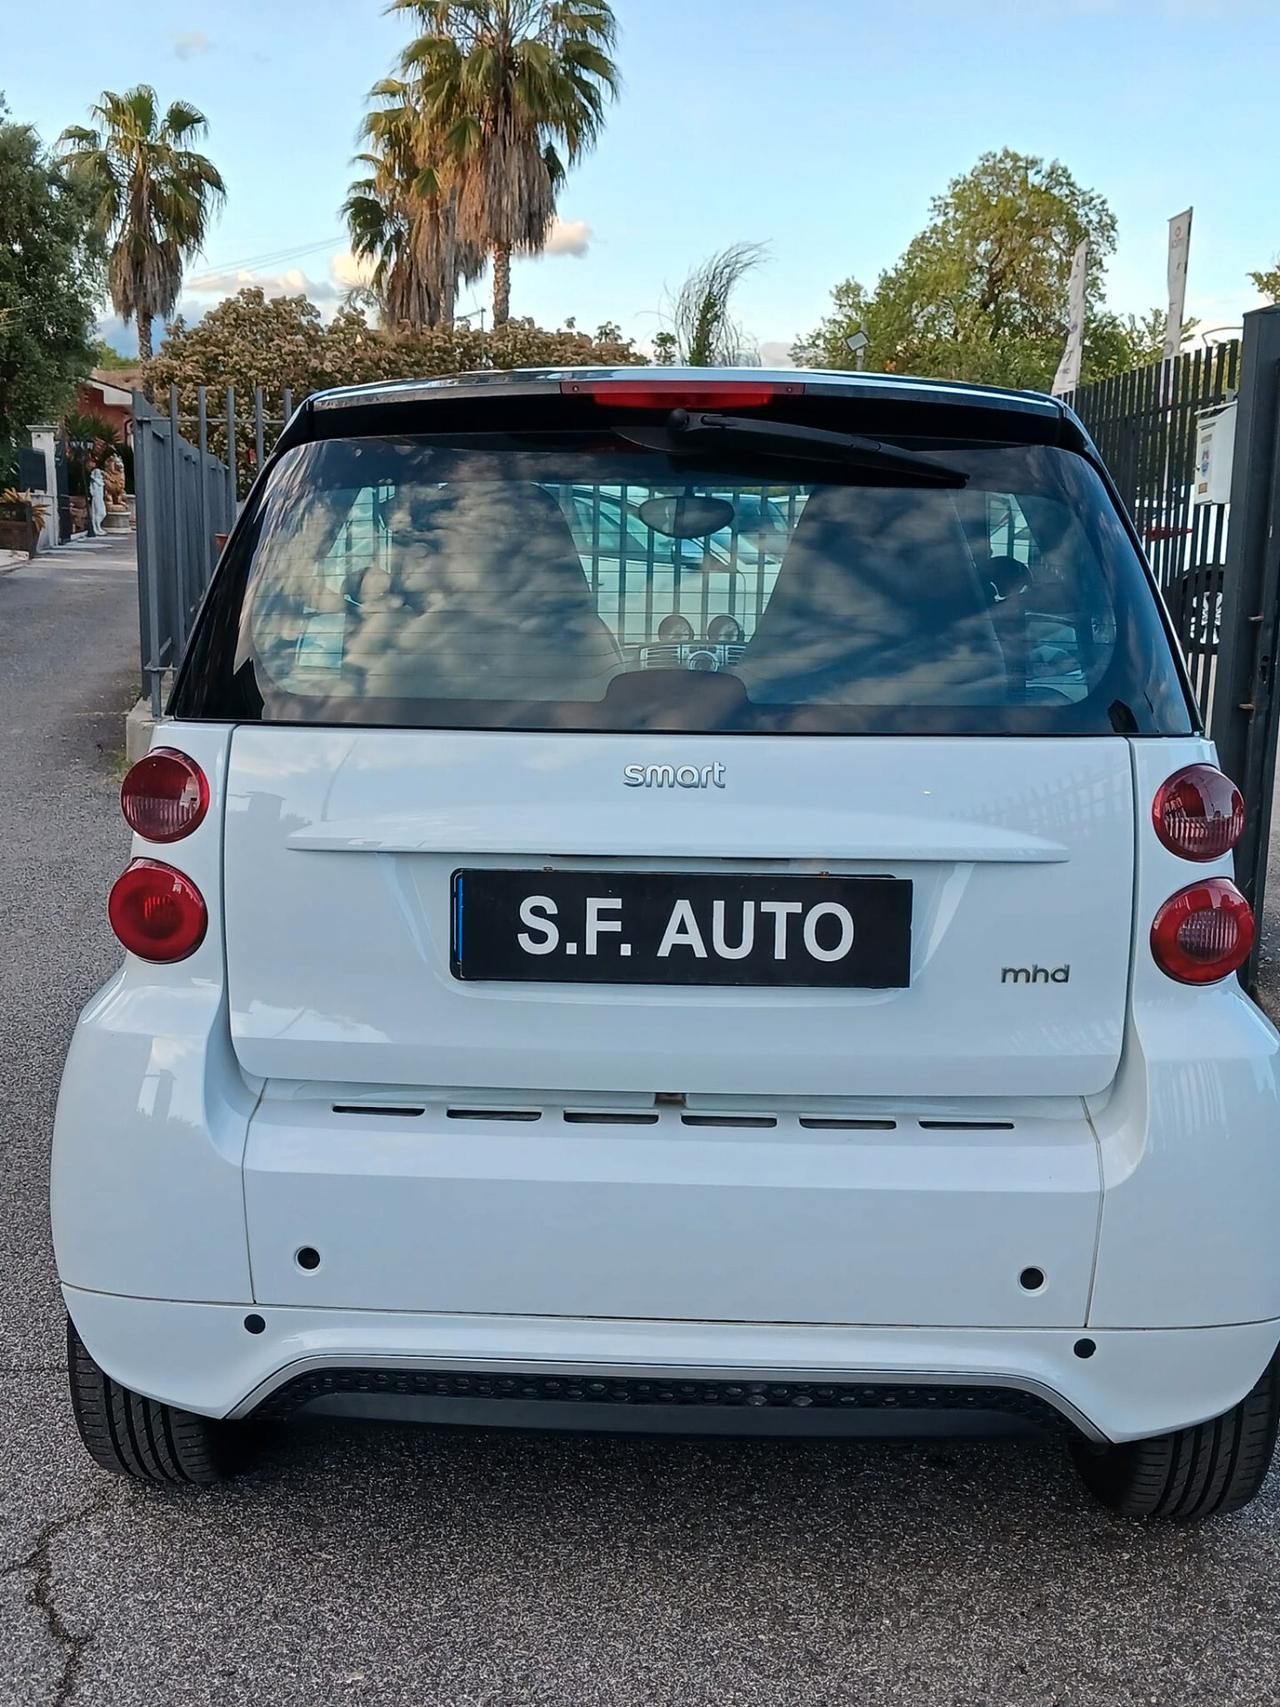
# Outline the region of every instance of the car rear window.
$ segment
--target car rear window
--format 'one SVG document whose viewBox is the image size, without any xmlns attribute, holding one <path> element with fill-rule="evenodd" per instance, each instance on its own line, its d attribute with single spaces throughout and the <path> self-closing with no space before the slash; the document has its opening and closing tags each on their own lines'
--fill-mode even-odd
<svg viewBox="0 0 1280 1707">
<path fill-rule="evenodd" d="M 966 480 L 944 488 L 899 473 L 818 463 L 747 461 L 720 464 L 561 437 L 539 442 L 413 436 L 323 440 L 286 451 L 257 495 L 206 609 L 175 707 L 181 714 L 299 723 L 422 727 L 700 732 L 1186 733 L 1191 727 L 1185 694 L 1141 562 L 1095 471 L 1072 451 L 1040 445 L 912 444 Z"/>
</svg>

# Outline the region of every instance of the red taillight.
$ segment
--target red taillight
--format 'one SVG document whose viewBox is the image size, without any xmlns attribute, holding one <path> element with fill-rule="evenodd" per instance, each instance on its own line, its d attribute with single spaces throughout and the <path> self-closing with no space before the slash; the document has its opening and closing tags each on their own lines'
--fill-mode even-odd
<svg viewBox="0 0 1280 1707">
<path fill-rule="evenodd" d="M 1170 977 L 1187 984 L 1205 984 L 1218 981 L 1239 969 L 1248 958 L 1254 938 L 1254 917 L 1248 902 L 1232 882 L 1219 878 L 1207 878 L 1178 892 L 1161 906 L 1151 926 L 1151 949 L 1158 967 Z"/>
<path fill-rule="evenodd" d="M 156 748 L 128 771 L 121 788 L 121 804 L 124 817 L 134 831 L 148 840 L 168 844 L 189 835 L 203 820 L 209 804 L 209 789 L 206 777 L 196 762 L 176 749 Z"/>
<path fill-rule="evenodd" d="M 133 860 L 111 889 L 108 907 L 110 925 L 126 950 L 148 961 L 166 963 L 182 960 L 192 954 L 204 939 L 208 922 L 207 908 L 199 890 L 185 874 L 161 862 L 141 858 Z"/>
<path fill-rule="evenodd" d="M 765 406 L 777 397 L 803 395 L 804 384 L 754 381 L 723 381 L 693 382 L 686 380 L 625 380 L 566 380 L 561 382 L 561 394 L 588 397 L 606 407 L 648 409 L 756 408 Z"/>
<path fill-rule="evenodd" d="M 1157 835 L 1166 848 L 1184 859 L 1203 863 L 1219 858 L 1234 848 L 1244 829 L 1245 805 L 1239 789 L 1226 775 L 1211 765 L 1195 764 L 1172 775 L 1158 790 L 1153 803 L 1153 822 Z"/>
</svg>

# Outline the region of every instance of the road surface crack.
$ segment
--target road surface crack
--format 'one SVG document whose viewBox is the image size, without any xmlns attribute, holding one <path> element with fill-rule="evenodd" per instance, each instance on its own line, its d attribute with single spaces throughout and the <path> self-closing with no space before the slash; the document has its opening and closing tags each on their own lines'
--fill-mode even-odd
<svg viewBox="0 0 1280 1707">
<path fill-rule="evenodd" d="M 85 1505 L 66 1516 L 49 1522 L 38 1533 L 35 1545 L 26 1558 L 0 1569 L 0 1577 L 29 1572 L 33 1575 L 27 1602 L 42 1615 L 51 1638 L 64 1652 L 63 1666 L 50 1707 L 66 1707 L 77 1682 L 84 1654 L 97 1635 L 96 1627 L 80 1635 L 69 1627 L 55 1599 L 50 1551 L 52 1543 L 62 1534 L 91 1518 L 106 1507 L 112 1491 L 107 1486 Z"/>
</svg>

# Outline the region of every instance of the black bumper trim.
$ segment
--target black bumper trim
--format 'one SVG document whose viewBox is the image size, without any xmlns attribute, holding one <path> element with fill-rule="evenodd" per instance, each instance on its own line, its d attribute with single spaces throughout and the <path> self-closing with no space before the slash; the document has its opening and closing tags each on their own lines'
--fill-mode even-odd
<svg viewBox="0 0 1280 1707">
<path fill-rule="evenodd" d="M 285 1419 L 318 1401 L 342 1395 L 580 1406 L 584 1407 L 683 1408 L 700 1411 L 808 1411 L 991 1414 L 1019 1419 L 1040 1429 L 1059 1431 L 1073 1427 L 1065 1416 L 1042 1398 L 1013 1388 L 985 1385 L 763 1380 L 511 1372 L 342 1367 L 299 1374 L 272 1392 L 251 1413 L 258 1419 Z"/>
</svg>

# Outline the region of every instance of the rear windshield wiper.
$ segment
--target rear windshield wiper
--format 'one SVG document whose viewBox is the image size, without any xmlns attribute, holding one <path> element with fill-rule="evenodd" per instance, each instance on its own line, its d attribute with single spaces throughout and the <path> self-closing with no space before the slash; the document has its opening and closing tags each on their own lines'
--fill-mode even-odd
<svg viewBox="0 0 1280 1707">
<path fill-rule="evenodd" d="M 806 425 L 676 409 L 668 417 L 667 429 L 674 446 L 706 447 L 720 445 L 765 453 L 771 451 L 803 460 L 839 463 L 896 473 L 922 483 L 957 489 L 968 484 L 968 473 L 933 461 L 926 456 L 859 435 L 839 433 Z"/>
</svg>

